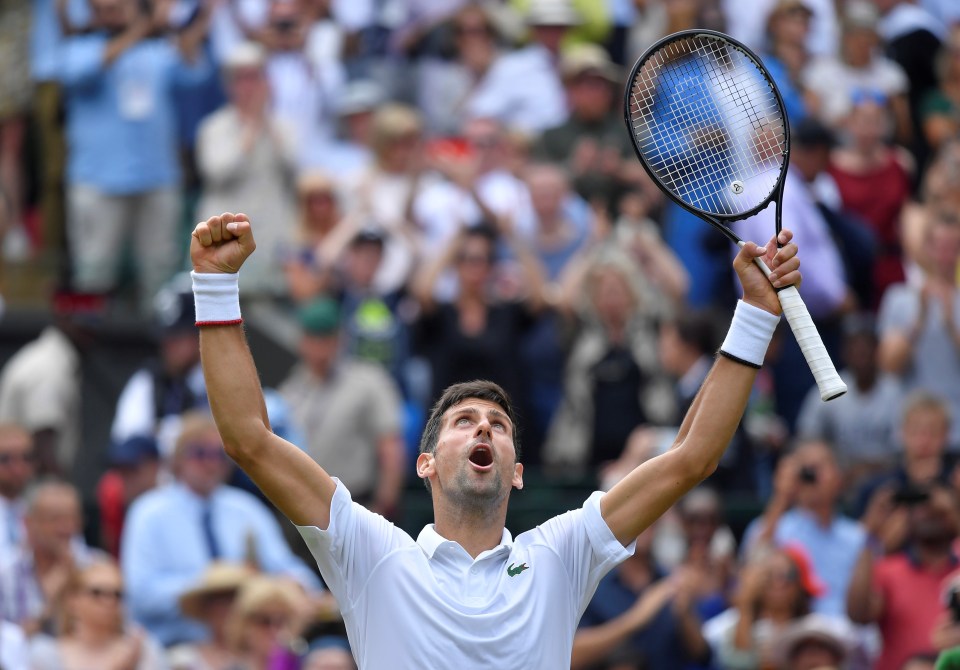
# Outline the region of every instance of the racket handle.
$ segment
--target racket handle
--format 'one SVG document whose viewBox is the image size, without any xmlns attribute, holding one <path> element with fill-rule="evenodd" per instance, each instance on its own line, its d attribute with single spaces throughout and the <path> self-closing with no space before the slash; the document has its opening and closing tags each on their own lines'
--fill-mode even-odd
<svg viewBox="0 0 960 670">
<path fill-rule="evenodd" d="M 847 387 L 838 374 L 807 308 L 795 286 L 790 286 L 779 291 L 778 296 L 785 316 L 790 326 L 816 381 L 823 401 L 829 401 L 846 393 Z"/>
</svg>

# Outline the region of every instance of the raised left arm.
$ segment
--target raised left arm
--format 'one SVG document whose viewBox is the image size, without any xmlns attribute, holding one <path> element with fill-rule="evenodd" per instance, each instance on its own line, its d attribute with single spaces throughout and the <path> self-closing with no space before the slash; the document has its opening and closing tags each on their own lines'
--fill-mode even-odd
<svg viewBox="0 0 960 670">
<path fill-rule="evenodd" d="M 606 522 L 619 541 L 627 545 L 687 492 L 714 472 L 743 415 L 757 371 L 754 367 L 719 356 L 682 423 L 674 445 L 671 450 L 640 465 L 606 493 L 601 500 L 601 511 Z M 740 251 L 733 264 L 744 290 L 743 309 L 762 322 L 780 316 L 781 308 L 771 281 L 783 286 L 799 284 L 800 276 L 796 245 L 789 242 L 793 235 L 784 229 L 778 242 L 786 245 L 778 250 L 774 238 L 764 248 L 748 242 Z M 753 261 L 762 256 L 773 271 L 768 281 Z M 751 327 L 738 326 L 736 319 L 731 326 L 731 334 L 738 329 L 750 336 Z"/>
</svg>

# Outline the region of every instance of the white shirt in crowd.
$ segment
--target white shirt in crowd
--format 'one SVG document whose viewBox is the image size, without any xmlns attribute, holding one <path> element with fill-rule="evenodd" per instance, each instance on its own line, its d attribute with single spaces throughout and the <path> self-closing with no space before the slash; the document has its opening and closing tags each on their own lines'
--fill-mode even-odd
<svg viewBox="0 0 960 670">
<path fill-rule="evenodd" d="M 391 523 L 352 502 L 348 490 L 338 481 L 332 501 L 329 528 L 297 527 L 317 561 L 326 583 L 339 602 L 357 664 L 366 670 L 419 670 L 423 668 L 523 668 L 527 670 L 552 670 L 569 666 L 575 629 L 602 576 L 633 552 L 619 543 L 600 514 L 600 492 L 594 493 L 581 508 L 561 515 L 513 539 L 505 529 L 500 544 L 473 559 L 459 544 L 445 539 L 428 524 L 415 540 Z"/>
<path fill-rule="evenodd" d="M 740 0 L 721 0 L 721 8 L 725 18 L 728 34 L 744 43 L 752 49 L 763 51 L 767 45 L 767 25 L 768 19 L 778 0 L 754 0 L 747 4 Z M 840 29 L 834 0 L 803 0 L 805 5 L 813 12 L 806 47 L 812 55 L 833 55 L 838 53 Z"/>
</svg>

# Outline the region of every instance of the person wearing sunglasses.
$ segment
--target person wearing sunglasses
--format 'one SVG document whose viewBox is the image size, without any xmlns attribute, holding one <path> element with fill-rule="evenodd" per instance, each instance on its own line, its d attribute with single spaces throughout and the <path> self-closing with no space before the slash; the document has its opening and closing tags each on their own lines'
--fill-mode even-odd
<svg viewBox="0 0 960 670">
<path fill-rule="evenodd" d="M 168 667 L 160 646 L 140 629 L 128 625 L 125 618 L 123 580 L 118 566 L 111 558 L 93 563 L 71 575 L 65 588 L 58 613 L 59 623 L 59 637 L 39 636 L 31 642 L 31 667 L 35 670 L 85 670 L 89 668 L 108 670 L 164 670 Z"/>
<path fill-rule="evenodd" d="M 289 656 L 288 648 L 298 636 L 301 617 L 307 606 L 307 598 L 299 588 L 288 580 L 266 576 L 258 576 L 246 581 L 238 593 L 227 623 L 227 638 L 234 651 L 242 659 L 238 667 L 244 670 L 266 670 L 284 666 L 282 660 Z"/>
<path fill-rule="evenodd" d="M 199 412 L 185 414 L 171 463 L 176 482 L 141 495 L 130 508 L 121 538 L 121 562 L 125 579 L 129 586 L 131 615 L 164 645 L 205 640 L 208 635 L 203 625 L 185 618 L 177 602 L 180 596 L 194 586 L 211 562 L 218 559 L 252 563 L 267 573 L 281 573 L 297 580 L 308 589 L 317 590 L 320 584 L 314 573 L 292 553 L 275 518 L 267 507 L 250 493 L 224 484 L 233 467 L 225 454 L 215 425 L 209 415 Z"/>
</svg>

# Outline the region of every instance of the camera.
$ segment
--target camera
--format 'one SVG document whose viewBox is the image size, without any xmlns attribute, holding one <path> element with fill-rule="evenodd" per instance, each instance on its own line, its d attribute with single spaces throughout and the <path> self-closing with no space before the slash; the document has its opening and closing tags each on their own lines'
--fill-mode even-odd
<svg viewBox="0 0 960 670">
<path fill-rule="evenodd" d="M 954 582 L 949 585 L 944 597 L 945 603 L 950 613 L 952 622 L 960 622 L 960 584 L 955 579 Z"/>
<path fill-rule="evenodd" d="M 817 483 L 818 473 L 816 468 L 811 466 L 802 466 L 799 471 L 799 478 L 802 483 L 809 484 Z"/>
<path fill-rule="evenodd" d="M 896 490 L 893 497 L 893 502 L 898 505 L 912 506 L 928 502 L 930 498 L 930 494 L 928 490 L 924 488 L 909 484 L 905 484 Z"/>
</svg>

